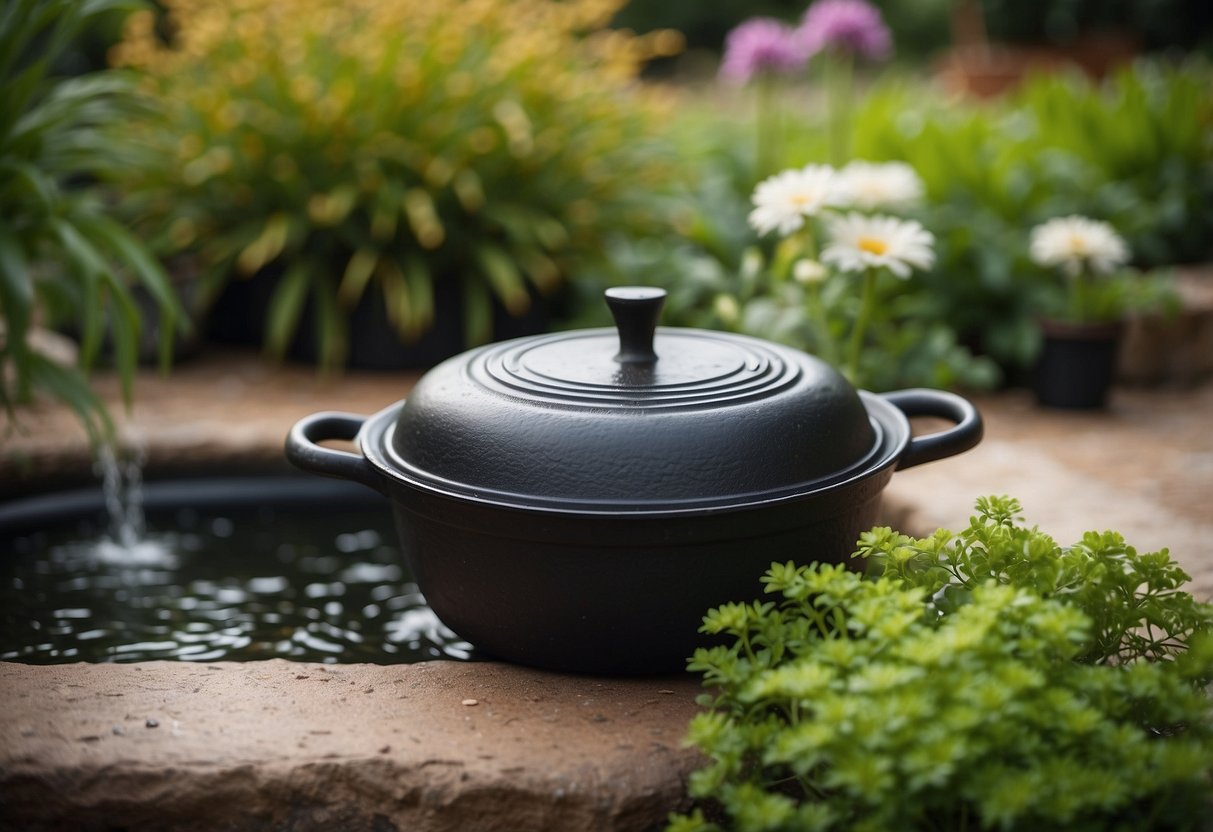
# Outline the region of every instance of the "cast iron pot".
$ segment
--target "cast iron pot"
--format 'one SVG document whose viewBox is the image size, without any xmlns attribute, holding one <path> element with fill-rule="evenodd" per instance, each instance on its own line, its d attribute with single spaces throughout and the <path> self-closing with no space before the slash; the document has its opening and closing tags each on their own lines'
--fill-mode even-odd
<svg viewBox="0 0 1213 832">
<path fill-rule="evenodd" d="M 830 366 L 802 352 L 747 336 L 689 329 L 655 328 L 665 293 L 652 288 L 613 288 L 606 293 L 618 326 L 530 337 L 488 345 L 448 360 L 427 373 L 405 400 L 368 417 L 339 413 L 317 413 L 296 424 L 287 438 L 287 457 L 302 469 L 360 482 L 389 496 L 414 578 L 434 611 L 450 628 L 482 650 L 503 659 L 555 669 L 599 673 L 654 673 L 680 670 L 702 638 L 696 633 L 705 612 L 714 605 L 762 596 L 759 578 L 774 560 L 845 562 L 861 532 L 875 524 L 882 490 L 895 471 L 968 450 L 980 440 L 983 426 L 976 409 L 959 395 L 925 389 L 876 395 L 856 390 Z M 907 416 L 937 416 L 955 424 L 939 433 L 913 438 Z M 318 445 L 332 439 L 357 440 L 358 454 Z"/>
</svg>

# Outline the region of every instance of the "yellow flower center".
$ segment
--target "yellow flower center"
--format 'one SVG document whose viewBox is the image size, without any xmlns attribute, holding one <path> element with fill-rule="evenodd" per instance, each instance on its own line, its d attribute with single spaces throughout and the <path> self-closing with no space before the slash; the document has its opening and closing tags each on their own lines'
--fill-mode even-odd
<svg viewBox="0 0 1213 832">
<path fill-rule="evenodd" d="M 883 255 L 887 252 L 889 247 L 887 242 L 883 240 L 870 237 L 861 237 L 857 243 L 857 247 L 861 250 L 878 256 Z"/>
<path fill-rule="evenodd" d="M 800 208 L 811 202 L 809 195 L 805 194 L 794 194 L 791 198 L 791 202 L 795 207 Z"/>
<path fill-rule="evenodd" d="M 1087 252 L 1086 239 L 1082 236 L 1077 234 L 1071 234 L 1069 240 L 1071 252 L 1078 256 L 1084 256 Z"/>
</svg>

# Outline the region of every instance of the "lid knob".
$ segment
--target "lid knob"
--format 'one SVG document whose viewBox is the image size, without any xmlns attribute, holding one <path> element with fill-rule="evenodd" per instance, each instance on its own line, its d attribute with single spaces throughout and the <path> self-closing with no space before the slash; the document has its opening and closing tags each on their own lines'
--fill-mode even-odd
<svg viewBox="0 0 1213 832">
<path fill-rule="evenodd" d="M 605 298 L 614 318 L 619 335 L 620 349 L 614 360 L 625 365 L 646 365 L 655 363 L 659 358 L 653 349 L 654 334 L 666 296 L 665 290 L 653 287 L 632 286 L 628 287 L 610 287 L 605 292 Z"/>
</svg>

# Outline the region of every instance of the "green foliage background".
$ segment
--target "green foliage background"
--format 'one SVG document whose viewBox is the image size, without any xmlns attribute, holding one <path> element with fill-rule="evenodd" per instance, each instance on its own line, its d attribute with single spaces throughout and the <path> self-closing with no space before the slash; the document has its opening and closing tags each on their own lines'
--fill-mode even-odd
<svg viewBox="0 0 1213 832">
<path fill-rule="evenodd" d="M 112 214 L 111 206 L 95 183 L 123 167 L 120 150 L 104 139 L 104 130 L 114 123 L 138 117 L 144 110 L 128 76 L 107 70 L 68 77 L 60 69 L 85 32 L 138 5 L 120 0 L 95 0 L 86 4 L 65 0 L 13 0 L 0 9 L 0 313 L 5 327 L 0 342 L 0 400 L 12 418 L 16 404 L 28 402 L 36 390 L 46 392 L 71 406 L 95 441 L 113 432 L 111 418 L 87 384 L 87 375 L 100 356 L 105 335 L 110 339 L 113 364 L 120 375 L 125 400 L 130 404 L 143 321 L 131 287 L 137 285 L 147 292 L 159 314 L 161 364 L 167 367 L 174 329 L 185 316 L 162 267 Z M 37 325 L 56 325 L 80 332 L 79 362 L 67 367 L 32 346 L 28 336 Z"/>
<path fill-rule="evenodd" d="M 1207 259 L 1213 234 L 1213 100 L 1206 93 L 1213 76 L 1206 62 L 1194 60 L 1184 64 L 1140 62 L 1100 86 L 1080 77 L 1039 77 L 1004 104 L 954 106 L 897 83 L 873 93 L 856 120 L 856 153 L 867 158 L 899 158 L 912 164 L 927 184 L 928 202 L 922 219 L 938 234 L 940 265 L 923 279 L 932 316 L 951 322 L 962 338 L 1009 366 L 1025 366 L 1036 348 L 1032 320 L 1057 277 L 1035 268 L 1027 259 L 1025 237 L 1030 227 L 1051 217 L 1076 213 L 1108 221 L 1126 239 L 1138 266 L 1145 268 Z"/>
<path fill-rule="evenodd" d="M 872 335 L 869 364 L 878 370 L 872 386 L 937 385 L 988 386 L 997 377 L 968 351 L 993 359 L 1012 379 L 1031 364 L 1039 344 L 1035 316 L 1056 306 L 1060 277 L 1029 262 L 1027 240 L 1032 226 L 1052 217 L 1076 213 L 1107 221 L 1126 238 L 1139 270 L 1206 260 L 1213 252 L 1213 99 L 1207 93 L 1213 79 L 1209 63 L 1195 58 L 1180 62 L 1142 60 L 1101 84 L 1076 76 L 1039 76 L 1010 98 L 989 102 L 950 98 L 920 79 L 893 72 L 872 81 L 854 115 L 854 157 L 873 161 L 906 160 L 925 181 L 926 202 L 911 214 L 936 236 L 937 266 L 890 290 Z M 662 242 L 625 240 L 616 243 L 615 271 L 600 279 L 659 283 L 669 288 L 671 321 L 713 327 L 738 328 L 814 349 L 796 286 L 773 292 L 747 259 L 756 248 L 768 262 L 773 252 L 746 227 L 749 197 L 755 185 L 753 123 L 747 120 L 723 120 L 711 99 L 682 107 L 670 129 L 694 171 L 694 187 L 668 206 L 679 234 Z M 786 167 L 826 160 L 825 127 L 793 91 L 783 104 Z M 1153 282 L 1125 281 L 1109 286 L 1108 309 L 1146 310 L 1166 306 L 1165 274 Z M 742 304 L 736 321 L 720 314 L 716 301 L 727 293 Z M 839 286 L 831 313 L 845 318 L 852 296 Z"/>
</svg>

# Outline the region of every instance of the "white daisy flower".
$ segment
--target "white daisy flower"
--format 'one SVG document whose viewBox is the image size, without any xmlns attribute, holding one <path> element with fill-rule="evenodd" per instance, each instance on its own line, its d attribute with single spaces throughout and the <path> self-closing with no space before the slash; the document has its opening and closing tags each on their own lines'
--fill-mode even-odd
<svg viewBox="0 0 1213 832">
<path fill-rule="evenodd" d="M 828 241 L 820 260 L 843 271 L 858 272 L 877 267 L 887 268 L 899 278 L 908 278 L 912 268 L 927 269 L 934 264 L 934 237 L 917 222 L 888 216 L 871 216 L 853 212 L 832 219 L 827 226 Z"/>
<path fill-rule="evenodd" d="M 786 236 L 803 227 L 806 217 L 815 216 L 834 202 L 835 171 L 827 165 L 810 165 L 800 169 L 787 170 L 772 176 L 759 183 L 753 194 L 752 200 L 755 206 L 749 216 L 749 222 L 762 236 L 774 231 Z"/>
<path fill-rule="evenodd" d="M 803 258 L 796 261 L 792 270 L 793 279 L 804 285 L 820 282 L 827 277 L 827 269 L 818 261 Z"/>
<path fill-rule="evenodd" d="M 1095 274 L 1108 274 L 1125 264 L 1129 258 L 1129 251 L 1123 239 L 1106 223 L 1075 215 L 1050 220 L 1034 228 L 1030 236 L 1030 256 L 1037 264 L 1048 267 L 1060 266 L 1068 276 L 1077 276 L 1086 264 Z"/>
<path fill-rule="evenodd" d="M 897 207 L 914 204 L 922 199 L 924 192 L 922 180 L 911 166 L 903 162 L 872 163 L 863 161 L 854 161 L 845 166 L 839 173 L 837 186 L 839 199 L 843 204 L 866 210 Z"/>
</svg>

